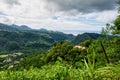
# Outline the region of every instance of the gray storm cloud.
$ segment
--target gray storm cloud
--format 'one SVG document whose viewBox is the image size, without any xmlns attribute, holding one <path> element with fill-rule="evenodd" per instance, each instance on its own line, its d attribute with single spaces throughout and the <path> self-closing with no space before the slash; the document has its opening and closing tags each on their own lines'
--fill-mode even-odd
<svg viewBox="0 0 120 80">
<path fill-rule="evenodd" d="M 47 6 L 46 6 L 48 10 L 54 10 L 68 12 L 74 10 L 75 10 L 82 13 L 97 12 L 107 10 L 111 10 L 115 8 L 115 1 L 113 0 L 45 0 L 47 4 Z"/>
<path fill-rule="evenodd" d="M 16 5 L 20 5 L 20 4 L 19 0 L 5 0 L 3 1 L 9 5 L 13 5 L 11 6 Z"/>
</svg>

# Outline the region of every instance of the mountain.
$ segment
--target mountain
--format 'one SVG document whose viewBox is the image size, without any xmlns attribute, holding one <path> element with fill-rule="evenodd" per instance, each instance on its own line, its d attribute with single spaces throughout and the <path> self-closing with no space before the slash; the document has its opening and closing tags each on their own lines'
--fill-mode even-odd
<svg viewBox="0 0 120 80">
<path fill-rule="evenodd" d="M 100 37 L 103 37 L 103 35 L 95 33 L 88 33 L 80 34 L 75 37 L 74 35 L 70 34 L 66 34 L 62 32 L 57 31 L 53 31 L 44 29 L 43 28 L 38 30 L 32 29 L 25 25 L 19 26 L 14 24 L 12 25 L 8 25 L 0 23 L 0 49 L 1 53 L 3 49 L 3 51 L 25 50 L 37 49 L 41 49 L 45 48 L 47 49 L 51 47 L 54 43 L 59 41 L 68 40 L 72 41 L 72 43 L 76 45 L 77 44 L 86 40 L 92 39 L 96 39 Z"/>
<path fill-rule="evenodd" d="M 83 33 L 85 34 L 80 34 L 76 36 L 76 38 L 72 41 L 73 45 L 74 43 L 75 45 L 80 43 L 86 40 L 95 39 L 99 38 L 100 37 L 105 37 L 103 35 L 95 33 Z"/>
<path fill-rule="evenodd" d="M 50 36 L 46 34 L 39 34 L 31 32 L 26 32 L 18 31 L 14 32 L 4 31 L 0 31 L 0 49 L 1 53 L 3 51 L 8 51 L 23 50 L 27 50 L 44 48 L 48 48 L 54 43 L 54 39 Z"/>
<path fill-rule="evenodd" d="M 41 31 L 48 31 L 46 29 L 42 28 L 37 30 Z"/>
<path fill-rule="evenodd" d="M 32 30 L 32 29 L 25 25 L 18 26 L 18 25 L 13 24 L 9 26 L 13 27 L 11 28 L 15 28 L 21 30 Z"/>
<path fill-rule="evenodd" d="M 18 29 L 11 27 L 11 25 L 7 25 L 7 24 L 0 23 L 0 30 L 9 31 L 13 31 Z"/>
<path fill-rule="evenodd" d="M 31 32 L 41 34 L 46 34 L 50 36 L 56 41 L 66 40 L 70 40 L 74 39 L 74 36 L 71 34 L 66 34 L 62 32 L 56 31 L 47 30 L 43 28 L 36 30 L 37 29 L 32 29 L 25 25 L 19 26 L 15 24 L 9 25 L 4 24 L 0 23 L 0 30 L 9 31 L 23 31 L 21 32 L 25 31 L 29 32 L 33 31 Z"/>
<path fill-rule="evenodd" d="M 43 31 L 43 33 L 45 33 L 51 36 L 55 41 L 68 40 L 72 40 L 76 37 L 71 34 L 66 34 L 62 32 L 56 31 Z"/>
<path fill-rule="evenodd" d="M 20 26 L 14 24 L 12 25 L 8 25 L 0 23 L 0 53 L 6 53 L 12 51 L 27 51 L 31 52 L 33 50 L 39 51 L 41 50 L 48 49 L 56 42 L 64 40 L 70 40 L 70 41 L 74 39 L 75 35 L 74 37 L 72 34 L 66 34 L 61 32 L 48 30 L 44 29 L 36 30 L 32 29 L 27 26 L 24 25 Z"/>
<path fill-rule="evenodd" d="M 32 29 L 25 25 L 23 25 L 19 26 L 14 24 L 10 25 L 5 24 L 1 23 L 0 24 L 0 30 L 9 31 L 13 31 L 18 30 L 16 31 L 21 30 L 32 30 Z"/>
</svg>

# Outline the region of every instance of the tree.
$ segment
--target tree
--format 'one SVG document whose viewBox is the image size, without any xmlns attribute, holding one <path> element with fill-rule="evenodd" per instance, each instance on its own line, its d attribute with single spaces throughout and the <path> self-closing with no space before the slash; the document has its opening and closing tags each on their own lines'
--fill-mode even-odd
<svg viewBox="0 0 120 80">
<path fill-rule="evenodd" d="M 107 23 L 105 28 L 102 28 L 101 34 L 108 36 L 109 35 L 111 31 L 111 27 L 110 24 Z"/>
<path fill-rule="evenodd" d="M 115 20 L 114 19 L 113 25 L 111 25 L 107 23 L 105 28 L 102 28 L 102 30 L 101 34 L 106 35 L 107 38 L 109 33 L 110 35 L 111 33 L 114 34 L 118 34 L 119 36 L 120 32 L 120 0 L 118 0 L 117 5 L 118 3 L 118 14 L 119 14 Z"/>
<path fill-rule="evenodd" d="M 104 38 L 106 38 L 105 40 L 109 45 L 110 43 L 109 39 L 110 40 L 109 38 L 110 36 L 109 35 L 111 34 L 112 30 L 111 29 L 111 25 L 107 23 L 105 28 L 102 28 L 101 34 L 107 36 Z"/>
<path fill-rule="evenodd" d="M 11 51 L 12 50 L 16 50 L 20 49 L 20 47 L 18 43 L 14 41 L 10 41 L 6 43 L 5 47 L 6 49 Z"/>
<path fill-rule="evenodd" d="M 114 26 L 111 26 L 112 32 L 114 34 L 120 34 L 120 15 L 115 19 L 114 24 Z"/>
<path fill-rule="evenodd" d="M 52 62 L 53 60 L 53 62 L 57 60 L 58 57 L 60 57 L 64 59 L 65 59 L 65 54 L 66 56 L 73 47 L 70 43 L 69 41 L 61 41 L 56 43 L 55 43 L 53 47 L 49 50 L 45 60 L 45 62 Z"/>
<path fill-rule="evenodd" d="M 118 3 L 118 14 L 119 14 L 117 18 L 115 19 L 114 24 L 115 25 L 111 26 L 112 33 L 115 34 L 120 34 L 120 0 L 118 0 L 117 5 Z"/>
</svg>

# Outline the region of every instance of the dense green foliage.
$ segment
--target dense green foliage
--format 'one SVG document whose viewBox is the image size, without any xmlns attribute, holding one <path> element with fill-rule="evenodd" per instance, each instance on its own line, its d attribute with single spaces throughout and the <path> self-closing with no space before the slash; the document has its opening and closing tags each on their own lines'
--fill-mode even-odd
<svg viewBox="0 0 120 80">
<path fill-rule="evenodd" d="M 118 16 L 116 20 L 114 22 L 114 26 L 111 27 L 113 31 L 113 34 L 120 34 L 120 16 Z"/>
<path fill-rule="evenodd" d="M 45 65 L 40 69 L 36 68 L 32 68 L 32 67 L 28 70 L 18 70 L 20 71 L 8 70 L 0 71 L 0 79 L 3 80 L 119 80 L 120 78 L 120 64 L 116 65 L 118 66 L 112 65 L 108 65 L 104 67 L 95 68 L 91 66 L 93 65 L 91 65 L 86 63 L 86 62 L 85 60 L 85 64 L 83 68 L 77 68 L 79 69 L 74 68 L 70 65 L 62 62 L 60 61 L 56 61 L 54 65 L 50 64 Z"/>
<path fill-rule="evenodd" d="M 54 43 L 54 39 L 48 35 L 42 34 L 36 34 L 32 32 L 17 32 L 19 31 L 15 32 L 3 31 L 0 31 L 0 48 L 1 52 L 7 51 L 5 52 L 10 51 L 20 50 L 24 50 L 27 49 L 25 50 L 29 49 L 30 51 L 30 49 L 39 48 L 48 48 Z"/>
</svg>

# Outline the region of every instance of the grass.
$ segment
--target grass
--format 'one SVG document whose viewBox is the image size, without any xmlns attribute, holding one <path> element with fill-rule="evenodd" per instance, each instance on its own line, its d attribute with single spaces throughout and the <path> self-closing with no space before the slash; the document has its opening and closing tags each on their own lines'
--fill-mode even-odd
<svg viewBox="0 0 120 80">
<path fill-rule="evenodd" d="M 76 68 L 69 64 L 68 64 L 65 62 L 59 57 L 57 61 L 53 64 L 49 63 L 45 65 L 40 68 L 34 68 L 32 67 L 28 70 L 24 69 L 18 70 L 13 70 L 9 68 L 10 69 L 0 71 L 0 80 L 120 80 L 120 63 L 116 64 L 117 65 L 113 64 L 109 63 L 109 64 L 98 66 L 97 67 L 95 61 L 95 57 L 96 55 L 94 51 L 93 52 L 91 57 L 87 56 L 89 58 L 83 60 L 84 62 L 84 63 L 80 68 Z M 4 57 L 6 56 L 1 56 Z"/>
<path fill-rule="evenodd" d="M 79 68 L 77 69 L 72 67 L 71 65 L 65 64 L 61 62 L 57 61 L 54 65 L 49 64 L 45 65 L 40 69 L 36 68 L 32 68 L 32 67 L 28 70 L 24 70 L 26 69 L 19 71 L 21 70 L 15 71 L 11 70 L 7 69 L 9 70 L 0 71 L 0 80 L 119 80 L 120 78 L 120 64 L 114 65 L 109 65 L 102 67 L 94 69 L 96 68 L 94 68 L 85 61 L 85 67 L 81 69 Z"/>
<path fill-rule="evenodd" d="M 0 58 L 4 58 L 8 56 L 9 55 L 0 55 Z"/>
</svg>

